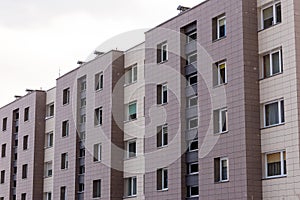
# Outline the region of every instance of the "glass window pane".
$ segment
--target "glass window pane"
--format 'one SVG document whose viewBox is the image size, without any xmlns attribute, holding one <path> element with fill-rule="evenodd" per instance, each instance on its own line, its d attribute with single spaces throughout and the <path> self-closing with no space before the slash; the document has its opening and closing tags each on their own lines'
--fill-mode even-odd
<svg viewBox="0 0 300 200">
<path fill-rule="evenodd" d="M 280 56 L 279 52 L 275 52 L 277 53 L 273 53 L 272 56 L 272 64 L 273 74 L 279 73 L 280 71 Z"/>
<path fill-rule="evenodd" d="M 279 122 L 279 117 L 278 104 L 276 101 L 275 103 L 269 104 L 265 106 L 265 122 L 266 124 L 264 125 L 268 126 L 276 124 L 280 123 Z"/>
<path fill-rule="evenodd" d="M 189 107 L 196 106 L 198 103 L 198 97 L 191 97 L 189 100 Z"/>
<path fill-rule="evenodd" d="M 272 176 L 281 175 L 281 163 L 280 152 L 272 154 L 268 154 L 267 157 L 267 176 Z"/>
<path fill-rule="evenodd" d="M 265 55 L 263 58 L 263 66 L 264 64 L 263 68 L 264 66 L 264 77 L 270 77 L 271 74 L 270 69 L 270 55 L 268 54 L 269 55 Z"/>
<path fill-rule="evenodd" d="M 273 6 L 272 6 L 268 8 L 263 10 L 263 14 L 264 28 L 267 28 L 272 26 L 273 24 Z"/>
<path fill-rule="evenodd" d="M 281 8 L 281 4 L 279 3 L 277 4 L 276 5 L 276 23 L 280 23 L 282 20 Z"/>
</svg>

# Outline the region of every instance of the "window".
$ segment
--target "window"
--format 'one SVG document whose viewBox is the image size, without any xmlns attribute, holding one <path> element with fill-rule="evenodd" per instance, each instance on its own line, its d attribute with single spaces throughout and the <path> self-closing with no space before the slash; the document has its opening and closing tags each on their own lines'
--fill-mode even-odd
<svg viewBox="0 0 300 200">
<path fill-rule="evenodd" d="M 52 177 L 52 162 L 50 161 L 51 162 L 46 162 L 44 165 L 45 172 L 44 176 L 47 177 Z"/>
<path fill-rule="evenodd" d="M 167 61 L 168 59 L 168 46 L 166 42 L 162 43 L 157 46 L 157 63 L 161 63 Z"/>
<path fill-rule="evenodd" d="M 68 104 L 69 104 L 70 98 L 70 88 L 66 88 L 68 89 L 64 89 L 63 92 L 63 105 Z"/>
<path fill-rule="evenodd" d="M 269 153 L 265 154 L 265 164 L 266 176 L 267 178 L 274 177 L 286 176 L 287 172 L 286 165 L 286 152 L 284 151 L 279 151 L 281 152 Z"/>
<path fill-rule="evenodd" d="M 16 175 L 17 173 L 17 167 L 14 167 L 13 170 L 13 174 Z"/>
<path fill-rule="evenodd" d="M 134 140 L 130 141 L 128 141 L 126 145 L 127 151 L 127 158 L 131 158 L 136 157 L 136 141 Z"/>
<path fill-rule="evenodd" d="M 188 107 L 191 107 L 199 105 L 198 104 L 198 96 L 191 96 L 193 97 L 189 97 L 188 100 Z"/>
<path fill-rule="evenodd" d="M 84 183 L 79 183 L 79 192 L 84 192 Z"/>
<path fill-rule="evenodd" d="M 0 197 L 0 200 L 4 200 L 4 197 Z"/>
<path fill-rule="evenodd" d="M 85 157 L 85 148 L 81 148 L 79 151 L 79 156 L 80 158 Z"/>
<path fill-rule="evenodd" d="M 81 140 L 85 140 L 86 136 L 86 134 L 83 130 L 83 132 L 80 132 L 80 138 Z"/>
<path fill-rule="evenodd" d="M 7 129 L 7 118 L 3 118 L 2 127 L 2 131 L 6 131 Z"/>
<path fill-rule="evenodd" d="M 226 35 L 226 18 L 224 13 L 223 15 L 221 15 L 213 19 L 213 41 L 216 40 L 224 38 Z"/>
<path fill-rule="evenodd" d="M 188 122 L 188 128 L 189 130 L 193 129 L 198 128 L 198 118 L 191 118 L 193 119 L 189 119 Z"/>
<path fill-rule="evenodd" d="M 272 51 L 269 53 L 264 55 L 263 58 L 263 63 L 262 78 L 265 78 L 273 76 L 282 72 L 282 51 L 280 50 L 274 50 L 276 51 Z"/>
<path fill-rule="evenodd" d="M 135 65 L 126 70 L 125 79 L 125 85 L 128 85 L 133 83 L 137 81 L 137 65 Z"/>
<path fill-rule="evenodd" d="M 85 79 L 81 81 L 80 84 L 80 89 L 81 91 L 85 91 L 87 86 L 86 81 Z"/>
<path fill-rule="evenodd" d="M 65 121 L 63 121 L 62 124 L 62 137 L 67 137 L 69 134 L 69 121 L 67 120 Z"/>
<path fill-rule="evenodd" d="M 137 178 L 135 177 L 129 177 L 131 178 L 126 178 L 125 181 L 125 196 L 128 197 L 135 196 L 137 193 Z"/>
<path fill-rule="evenodd" d="M 198 150 L 198 140 L 192 140 L 194 141 L 190 141 L 189 144 L 189 148 L 188 149 L 190 152 Z"/>
<path fill-rule="evenodd" d="M 194 53 L 187 56 L 187 64 L 189 65 L 197 62 L 197 53 Z"/>
<path fill-rule="evenodd" d="M 266 29 L 270 27 L 279 23 L 281 23 L 282 19 L 281 8 L 281 3 L 276 3 L 272 5 L 267 7 L 263 8 L 261 13 L 262 17 L 262 29 Z"/>
<path fill-rule="evenodd" d="M 216 63 L 215 64 L 213 68 L 213 82 L 214 86 L 217 86 L 227 83 L 227 71 L 226 62 L 222 61 L 224 62 L 220 62 Z"/>
<path fill-rule="evenodd" d="M 2 170 L 1 173 L 0 180 L 0 184 L 3 184 L 5 181 L 5 170 Z"/>
<path fill-rule="evenodd" d="M 46 107 L 47 113 L 47 118 L 53 117 L 54 115 L 54 103 L 50 103 L 52 104 L 48 104 Z"/>
<path fill-rule="evenodd" d="M 188 85 L 190 86 L 198 84 L 197 83 L 197 74 L 195 74 L 193 75 L 188 77 Z"/>
<path fill-rule="evenodd" d="M 6 144 L 2 144 L 2 150 L 1 155 L 2 159 L 4 157 L 6 157 Z"/>
<path fill-rule="evenodd" d="M 103 112 L 102 107 L 98 107 L 100 108 L 96 108 L 95 111 L 95 115 L 94 122 L 95 126 L 102 125 L 103 116 L 102 118 Z"/>
<path fill-rule="evenodd" d="M 168 145 L 168 125 L 165 125 L 157 127 L 157 147 L 163 147 Z"/>
<path fill-rule="evenodd" d="M 167 190 L 168 188 L 168 169 L 164 169 L 166 168 L 162 169 L 158 169 L 157 172 L 157 190 Z"/>
<path fill-rule="evenodd" d="M 132 120 L 137 119 L 137 102 L 131 102 L 133 103 L 129 103 L 128 106 L 128 120 Z"/>
<path fill-rule="evenodd" d="M 98 91 L 103 89 L 103 73 L 102 72 L 95 75 L 95 90 Z"/>
<path fill-rule="evenodd" d="M 44 195 L 44 199 L 47 200 L 52 200 L 52 193 L 50 192 L 46 192 Z"/>
<path fill-rule="evenodd" d="M 22 167 L 22 179 L 26 179 L 27 177 L 28 165 L 26 164 L 25 163 Z"/>
<path fill-rule="evenodd" d="M 84 166 L 80 166 L 79 171 L 80 176 L 81 175 L 85 173 L 85 166 L 83 165 Z"/>
<path fill-rule="evenodd" d="M 284 109 L 284 100 L 277 100 L 270 103 L 265 104 L 264 107 L 264 126 L 267 127 L 276 125 L 281 124 L 285 122 Z"/>
<path fill-rule="evenodd" d="M 101 197 L 101 180 L 100 179 L 98 180 L 94 180 L 93 183 L 93 198 Z"/>
<path fill-rule="evenodd" d="M 215 158 L 214 162 L 215 178 L 215 182 L 221 182 L 228 181 L 229 179 L 229 173 L 228 162 L 228 158 Z"/>
<path fill-rule="evenodd" d="M 193 41 L 197 40 L 197 31 L 193 31 L 195 32 L 188 33 L 187 36 L 187 43 L 189 43 Z"/>
<path fill-rule="evenodd" d="M 61 154 L 61 169 L 67 169 L 68 167 L 68 153 L 65 153 Z"/>
<path fill-rule="evenodd" d="M 22 193 L 21 196 L 21 200 L 26 200 L 26 193 Z"/>
<path fill-rule="evenodd" d="M 192 163 L 188 164 L 188 174 L 192 174 L 190 175 L 194 174 L 198 174 L 199 171 L 198 162 L 194 162 L 196 163 Z"/>
<path fill-rule="evenodd" d="M 86 98 L 82 98 L 80 101 L 80 106 L 81 108 L 86 107 Z"/>
<path fill-rule="evenodd" d="M 82 124 L 86 123 L 86 115 L 84 114 L 80 116 L 80 123 Z"/>
<path fill-rule="evenodd" d="M 62 186 L 60 189 L 60 200 L 67 200 L 67 190 L 66 186 Z"/>
<path fill-rule="evenodd" d="M 30 136 L 27 135 L 25 136 L 23 136 L 23 150 L 27 150 L 28 148 L 28 137 Z"/>
<path fill-rule="evenodd" d="M 168 102 L 168 88 L 166 84 L 161 84 L 163 85 L 157 85 L 157 104 L 159 105 L 164 104 Z"/>
<path fill-rule="evenodd" d="M 198 197 L 199 195 L 199 187 L 197 186 L 188 186 L 188 197 Z"/>
<path fill-rule="evenodd" d="M 18 139 L 15 139 L 14 143 L 14 147 L 18 147 Z"/>
<path fill-rule="evenodd" d="M 99 142 L 99 144 L 95 144 L 94 147 L 94 162 L 102 161 L 101 160 L 102 146 Z"/>
<path fill-rule="evenodd" d="M 46 134 L 45 141 L 46 139 L 45 143 L 45 147 L 48 148 L 53 147 L 53 132 L 48 132 L 50 133 L 46 133 Z"/>
<path fill-rule="evenodd" d="M 224 109 L 215 110 L 213 114 L 214 114 L 214 133 L 223 133 L 228 131 L 228 120 L 227 122 L 228 117 L 227 112 L 227 108 L 222 108 Z"/>
<path fill-rule="evenodd" d="M 28 107 L 24 109 L 24 122 L 29 120 L 29 107 Z"/>
</svg>

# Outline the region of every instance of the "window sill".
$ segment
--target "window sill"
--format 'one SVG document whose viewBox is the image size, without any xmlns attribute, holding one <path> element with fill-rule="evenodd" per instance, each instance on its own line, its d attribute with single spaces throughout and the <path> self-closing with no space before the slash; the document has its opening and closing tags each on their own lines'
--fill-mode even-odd
<svg viewBox="0 0 300 200">
<path fill-rule="evenodd" d="M 138 195 L 134 195 L 130 196 L 126 196 L 122 198 L 125 199 L 136 198 L 137 196 Z"/>
<path fill-rule="evenodd" d="M 196 173 L 190 173 L 186 175 L 189 176 L 199 175 L 199 172 L 194 172 Z"/>
<path fill-rule="evenodd" d="M 280 22 L 275 24 L 274 24 L 271 26 L 267 28 L 263 28 L 259 30 L 258 29 L 258 33 L 263 32 L 265 30 L 267 30 L 277 26 L 278 25 L 282 24 L 282 22 Z"/>
<path fill-rule="evenodd" d="M 137 120 L 137 118 L 133 119 L 132 119 L 124 121 L 124 123 L 129 123 Z"/>
<path fill-rule="evenodd" d="M 193 152 L 197 152 L 199 150 L 197 149 L 195 150 L 189 150 L 186 152 L 192 153 Z"/>
<path fill-rule="evenodd" d="M 168 191 L 168 188 L 164 189 L 157 190 L 157 192 L 164 192 Z"/>
<path fill-rule="evenodd" d="M 71 103 L 67 102 L 69 103 L 64 103 L 63 106 L 67 106 Z"/>
<path fill-rule="evenodd" d="M 124 87 L 127 87 L 135 84 L 136 82 L 137 84 L 137 81 L 133 81 L 135 82 L 129 83 L 124 84 Z"/>
<path fill-rule="evenodd" d="M 279 72 L 279 73 L 274 74 L 271 76 L 263 78 L 260 78 L 259 81 L 268 80 L 269 79 L 277 76 L 283 74 L 283 72 Z"/>
<path fill-rule="evenodd" d="M 270 180 L 274 179 L 287 178 L 287 175 L 277 175 L 279 176 L 275 176 L 262 178 L 262 180 Z"/>
<path fill-rule="evenodd" d="M 48 147 L 44 147 L 45 151 L 47 149 L 49 149 L 53 148 L 53 146 L 50 146 Z"/>
<path fill-rule="evenodd" d="M 44 119 L 47 120 L 54 118 L 54 114 L 53 116 L 48 116 Z"/>
<path fill-rule="evenodd" d="M 95 128 L 100 127 L 102 126 L 102 124 L 97 124 L 93 126 L 97 127 Z"/>
<path fill-rule="evenodd" d="M 102 163 L 102 160 L 98 160 L 100 161 L 93 161 L 94 164 L 97 164 Z"/>
<path fill-rule="evenodd" d="M 168 102 L 160 104 L 157 104 L 158 107 L 162 107 L 168 104 Z"/>
<path fill-rule="evenodd" d="M 215 38 L 212 42 L 214 43 L 227 38 L 227 35 L 224 36 L 216 39 Z"/>
<path fill-rule="evenodd" d="M 259 130 L 263 130 L 276 127 L 285 125 L 285 122 L 281 123 L 268 126 L 263 127 Z"/>
<path fill-rule="evenodd" d="M 70 136 L 68 135 L 64 136 L 62 136 L 62 139 L 67 138 Z"/>
<path fill-rule="evenodd" d="M 217 184 L 228 183 L 230 181 L 228 180 L 223 180 L 225 181 L 220 181 L 214 183 Z"/>
<path fill-rule="evenodd" d="M 61 171 L 68 171 L 68 168 L 63 168 L 65 169 L 61 169 Z"/>
<path fill-rule="evenodd" d="M 44 176 L 44 179 L 48 179 L 53 177 L 52 176 Z"/>
<path fill-rule="evenodd" d="M 98 93 L 102 91 L 104 89 L 102 88 L 95 90 L 96 93 Z"/>
<path fill-rule="evenodd" d="M 167 60 L 161 61 L 156 64 L 163 64 L 167 62 L 168 62 L 168 58 Z"/>
<path fill-rule="evenodd" d="M 219 88 L 220 87 L 225 86 L 229 83 L 227 81 L 226 83 L 220 84 L 213 86 L 213 89 Z"/>
<path fill-rule="evenodd" d="M 124 158 L 124 161 L 127 161 L 132 160 L 137 158 L 137 156 L 133 156 L 135 157 L 128 157 Z"/>
<path fill-rule="evenodd" d="M 168 147 L 168 145 L 165 145 L 157 147 L 157 149 L 163 149 Z"/>
<path fill-rule="evenodd" d="M 227 130 L 223 132 L 213 133 L 216 135 L 221 135 L 225 134 L 229 132 L 228 130 Z"/>
</svg>

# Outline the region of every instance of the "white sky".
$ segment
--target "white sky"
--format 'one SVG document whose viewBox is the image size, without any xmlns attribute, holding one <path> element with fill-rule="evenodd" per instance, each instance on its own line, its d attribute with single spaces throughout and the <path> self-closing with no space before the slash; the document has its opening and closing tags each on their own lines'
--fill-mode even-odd
<svg viewBox="0 0 300 200">
<path fill-rule="evenodd" d="M 77 61 L 86 59 L 91 52 L 104 42 L 113 37 L 128 31 L 146 29 L 151 28 L 178 14 L 177 7 L 179 5 L 191 7 L 200 3 L 204 0 L 110 0 L 17 0 L 0 0 L 0 53 L 1 57 L 0 62 L 0 107 L 14 100 L 14 95 L 22 95 L 26 94 L 25 89 L 41 89 L 46 90 L 55 86 L 55 81 L 59 74 L 59 68 L 62 75 L 77 67 Z M 135 38 L 141 39 L 143 35 Z M 115 45 L 109 48 L 117 48 Z"/>
</svg>

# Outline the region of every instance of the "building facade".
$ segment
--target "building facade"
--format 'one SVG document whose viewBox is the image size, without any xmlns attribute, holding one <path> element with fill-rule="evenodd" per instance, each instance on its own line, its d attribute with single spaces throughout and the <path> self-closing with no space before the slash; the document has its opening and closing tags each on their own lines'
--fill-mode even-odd
<svg viewBox="0 0 300 200">
<path fill-rule="evenodd" d="M 232 200 L 251 199 L 298 199 L 300 195 L 299 125 L 300 101 L 298 93 L 300 88 L 297 64 L 300 63 L 300 2 L 296 0 L 208 0 L 188 9 L 145 33 L 145 41 L 125 51 L 114 50 L 104 53 L 96 52 L 95 59 L 82 63 L 79 67 L 57 79 L 55 88 L 45 91 L 32 91 L 0 109 L 1 128 L 0 133 L 1 156 L 0 161 L 0 200 L 29 199 L 61 200 L 80 199 L 136 199 L 140 200 L 163 199 L 228 199 Z"/>
</svg>

